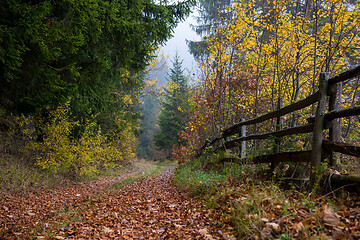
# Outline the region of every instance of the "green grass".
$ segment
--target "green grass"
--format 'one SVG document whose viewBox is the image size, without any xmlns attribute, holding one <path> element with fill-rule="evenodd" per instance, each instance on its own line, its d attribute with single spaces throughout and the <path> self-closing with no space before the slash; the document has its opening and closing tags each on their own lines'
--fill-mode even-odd
<svg viewBox="0 0 360 240">
<path fill-rule="evenodd" d="M 15 193 L 26 194 L 30 192 L 35 192 L 45 188 L 53 188 L 61 184 L 64 179 L 63 177 L 51 174 L 45 171 L 40 170 L 31 164 L 26 162 L 22 159 L 17 159 L 6 157 L 4 155 L 0 157 L 0 184 L 1 192 L 6 192 Z"/>
<path fill-rule="evenodd" d="M 155 175 L 163 171 L 163 167 L 159 166 L 153 166 L 142 172 L 138 173 L 130 176 L 130 177 L 123 179 L 109 186 L 107 186 L 104 192 L 107 194 L 117 194 L 121 188 L 130 183 L 147 178 L 148 177 Z"/>
<path fill-rule="evenodd" d="M 166 160 L 164 161 L 158 161 L 154 162 L 156 165 L 161 166 L 177 166 L 177 162 L 176 160 L 174 161 Z"/>
<path fill-rule="evenodd" d="M 186 163 L 185 165 L 179 166 L 175 173 L 174 182 L 176 186 L 190 195 L 204 199 L 210 217 L 216 219 L 221 218 L 223 222 L 229 222 L 234 228 L 233 234 L 242 239 L 253 238 L 263 238 L 258 234 L 267 227 L 266 222 L 276 223 L 280 225 L 279 218 L 290 219 L 288 226 L 286 221 L 280 231 L 275 231 L 268 227 L 271 235 L 277 239 L 292 239 L 291 230 L 292 222 L 297 222 L 297 209 L 308 209 L 306 220 L 315 219 L 317 223 L 313 225 L 318 227 L 318 235 L 326 234 L 326 229 L 322 226 L 321 219 L 317 219 L 316 213 L 322 207 L 316 205 L 314 196 L 310 194 L 303 194 L 294 190 L 290 191 L 281 189 L 278 183 L 263 179 L 259 176 L 263 175 L 263 170 L 257 171 L 253 166 L 247 165 L 230 164 L 220 166 L 216 159 L 212 159 L 212 163 L 218 167 L 216 172 L 214 166 L 204 164 L 204 159 L 195 159 Z M 310 229 L 297 233 L 301 236 L 310 236 L 314 234 Z"/>
</svg>

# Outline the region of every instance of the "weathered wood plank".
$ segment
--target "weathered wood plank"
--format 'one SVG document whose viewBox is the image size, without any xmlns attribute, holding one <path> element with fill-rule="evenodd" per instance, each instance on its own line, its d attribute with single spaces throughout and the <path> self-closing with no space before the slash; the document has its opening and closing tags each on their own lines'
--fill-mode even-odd
<svg viewBox="0 0 360 240">
<path fill-rule="evenodd" d="M 335 173 L 331 173 L 326 179 L 326 183 L 322 187 L 326 187 L 325 191 L 331 191 L 331 192 L 335 189 L 339 189 L 343 188 L 347 191 L 354 192 L 358 192 L 360 189 L 360 178 L 359 176 L 347 175 L 342 175 Z"/>
<path fill-rule="evenodd" d="M 318 181 L 320 172 L 319 173 L 321 162 L 323 157 L 322 150 L 323 135 L 324 125 L 324 119 L 327 102 L 327 95 L 328 81 L 326 73 L 321 73 L 319 80 L 319 92 L 320 94 L 315 116 L 313 135 L 312 147 L 311 158 L 310 183 L 310 188 L 314 187 L 316 182 Z"/>
<path fill-rule="evenodd" d="M 274 132 L 273 132 L 262 134 L 255 134 L 237 138 L 233 140 L 229 141 L 225 143 L 225 148 L 229 149 L 237 146 L 238 143 L 243 141 L 254 140 L 266 139 L 272 137 L 281 137 L 289 135 L 304 133 L 308 133 L 313 131 L 313 124 L 309 124 L 305 125 L 281 130 Z"/>
<path fill-rule="evenodd" d="M 282 116 L 294 111 L 304 108 L 318 101 L 319 96 L 319 92 L 316 92 L 308 97 L 295 103 L 279 109 L 279 110 L 272 112 L 269 113 L 256 118 L 245 121 L 240 122 L 224 130 L 222 135 L 224 138 L 235 134 L 239 131 L 240 127 L 244 125 L 249 125 L 259 123 L 269 119 Z"/>
<path fill-rule="evenodd" d="M 336 142 L 332 141 L 324 140 L 323 145 L 324 149 L 328 151 L 333 151 L 338 152 L 349 155 L 357 157 L 360 157 L 360 146 L 355 145 L 341 142 Z"/>
<path fill-rule="evenodd" d="M 325 119 L 328 120 L 332 120 L 336 118 L 340 118 L 352 116 L 360 115 L 360 105 L 356 105 L 356 106 L 349 108 L 339 110 L 335 110 L 331 111 L 325 115 Z"/>
<path fill-rule="evenodd" d="M 360 65 L 359 65 L 340 74 L 330 78 L 328 81 L 329 81 L 329 87 L 332 83 L 333 84 L 347 80 L 357 76 L 360 75 Z"/>
<path fill-rule="evenodd" d="M 329 112 L 334 111 L 341 109 L 341 104 L 342 86 L 342 82 L 338 82 L 340 83 L 332 84 L 330 88 L 329 108 Z M 329 137 L 330 141 L 337 142 L 341 141 L 341 119 L 339 118 L 335 118 L 337 119 L 330 120 Z M 337 159 L 339 159 L 339 154 L 332 151 L 330 151 L 329 154 L 329 166 L 337 168 Z"/>
</svg>

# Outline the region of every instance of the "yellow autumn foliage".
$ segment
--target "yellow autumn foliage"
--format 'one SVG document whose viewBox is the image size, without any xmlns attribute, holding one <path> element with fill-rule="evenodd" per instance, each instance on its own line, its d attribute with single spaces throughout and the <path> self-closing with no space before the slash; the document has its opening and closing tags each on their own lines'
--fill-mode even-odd
<svg viewBox="0 0 360 240">
<path fill-rule="evenodd" d="M 360 61 L 360 52 L 358 48 L 360 40 L 360 10 L 358 1 L 351 3 L 340 0 L 328 0 L 311 2 L 308 10 L 303 2 L 286 0 L 250 1 L 235 1 L 220 15 L 228 15 L 224 18 L 231 20 L 222 22 L 204 38 L 208 46 L 208 56 L 200 62 L 202 80 L 193 91 L 194 95 L 192 99 L 192 119 L 187 125 L 188 138 L 195 149 L 201 147 L 209 136 L 216 137 L 224 129 L 243 119 L 251 119 L 262 115 L 305 98 L 318 90 L 318 80 L 321 72 L 328 72 L 330 77 L 346 70 Z M 307 119 L 314 113 L 314 107 L 308 107 L 297 112 L 282 117 L 282 128 L 298 126 L 307 123 Z M 342 108 L 358 104 L 359 80 L 354 80 L 347 83 L 343 90 Z M 359 124 L 358 119 L 342 121 L 344 136 L 350 138 L 359 134 L 356 128 Z M 247 134 L 259 134 L 275 130 L 276 121 L 268 121 L 247 130 Z"/>
<path fill-rule="evenodd" d="M 74 177 L 82 177 L 97 173 L 102 169 L 114 167 L 115 165 L 123 163 L 135 157 L 134 146 L 135 137 L 128 128 L 119 132 L 118 141 L 110 140 L 103 134 L 100 127 L 94 122 L 85 122 L 83 133 L 78 139 L 73 138 L 72 134 L 75 128 L 80 126 L 78 122 L 72 122 L 69 117 L 69 104 L 59 107 L 55 110 L 51 112 L 50 121 L 42 127 L 43 137 L 42 141 L 36 141 L 32 140 L 27 142 L 27 147 L 37 152 L 36 164 L 41 168 L 46 169 L 52 172 Z"/>
</svg>

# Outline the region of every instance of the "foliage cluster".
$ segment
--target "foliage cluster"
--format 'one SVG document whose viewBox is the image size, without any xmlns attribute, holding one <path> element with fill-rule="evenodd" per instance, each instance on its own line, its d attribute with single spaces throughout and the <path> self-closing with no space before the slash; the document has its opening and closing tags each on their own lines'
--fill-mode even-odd
<svg viewBox="0 0 360 240">
<path fill-rule="evenodd" d="M 194 41 L 188 40 L 187 43 L 190 52 L 194 57 L 196 59 L 202 59 L 207 58 L 209 54 L 208 47 L 208 42 L 205 40 L 208 38 L 207 34 L 211 31 L 222 25 L 226 24 L 226 22 L 230 20 L 229 14 L 225 11 L 228 6 L 230 6 L 231 0 L 197 0 L 197 11 L 199 15 L 195 18 L 197 24 L 192 26 L 193 29 L 198 35 L 203 36 L 205 35 L 204 39 L 198 41 Z"/>
<path fill-rule="evenodd" d="M 109 104 L 114 100 L 114 93 L 126 93 L 141 83 L 140 79 L 134 78 L 134 74 L 144 69 L 153 56 L 151 53 L 161 44 L 169 38 L 176 24 L 189 13 L 192 1 L 181 2 L 177 4 L 156 3 L 152 0 L 112 1 L 90 0 L 78 1 L 69 0 L 53 1 L 24 1 L 13 0 L 1 2 L 0 33 L 1 105 L 10 110 L 22 113 L 31 113 L 38 112 L 46 106 L 57 106 L 68 101 L 70 96 L 79 106 L 72 106 L 82 115 L 103 110 L 109 108 Z"/>
<path fill-rule="evenodd" d="M 194 1 L 190 0 L 174 3 L 166 1 L 140 0 L 119 0 L 113 1 L 91 0 L 48 0 L 38 1 L 11 0 L 0 2 L 0 89 L 0 109 L 10 115 L 23 116 L 27 123 L 20 123 L 20 132 L 29 138 L 31 148 L 42 154 L 38 161 L 38 165 L 54 172 L 61 172 L 77 176 L 86 175 L 112 163 L 120 163 L 134 156 L 135 136 L 138 131 L 140 92 L 144 82 L 144 71 L 154 57 L 155 50 L 170 37 L 177 24 L 189 14 Z M 22 128 L 24 124 L 33 127 Z"/>
<path fill-rule="evenodd" d="M 34 156 L 32 152 L 24 147 L 25 143 L 24 138 L 30 139 L 23 135 L 15 134 L 19 131 L 15 130 L 15 122 L 13 119 L 9 119 L 0 112 L 0 188 L 0 198 L 9 193 L 23 194 L 27 195 L 28 194 L 46 188 L 52 188 L 60 185 L 64 180 L 63 176 L 57 175 L 40 169 L 33 164 Z M 25 132 L 30 133 L 31 131 L 26 130 Z M 4 129 L 8 129 L 8 131 L 4 131 Z"/>
<path fill-rule="evenodd" d="M 295 2 L 286 0 L 279 1 L 236 1 L 221 13 L 227 21 L 223 22 L 207 34 L 206 39 L 209 53 L 207 58 L 200 62 L 202 73 L 202 82 L 198 84 L 191 99 L 192 112 L 192 118 L 183 134 L 184 138 L 190 142 L 188 153 L 202 146 L 207 138 L 217 137 L 221 130 L 243 119 L 250 119 L 277 109 L 304 98 L 317 90 L 318 79 L 320 72 L 326 71 L 333 75 L 345 70 L 359 62 L 359 53 L 357 49 L 360 39 L 360 33 L 358 28 L 360 12 L 357 1 L 349 3 L 337 0 Z M 315 110 L 312 106 L 282 117 L 280 126 L 272 120 L 247 129 L 247 134 L 260 134 L 280 128 L 292 127 L 307 123 L 306 119 L 312 115 Z M 344 86 L 342 101 L 342 107 L 358 104 L 359 84 L 357 80 L 351 80 Z M 357 128 L 359 122 L 357 118 L 352 118 L 353 127 L 348 126 L 348 119 L 342 122 L 344 139 L 359 139 Z M 308 135 L 299 140 L 305 143 L 310 141 Z M 250 144 L 258 150 L 261 143 Z"/>
<path fill-rule="evenodd" d="M 22 133 L 27 143 L 26 147 L 37 153 L 37 158 L 36 163 L 40 168 L 49 170 L 50 172 L 76 178 L 81 177 L 88 177 L 108 168 L 114 167 L 117 164 L 123 164 L 132 160 L 135 156 L 135 142 L 136 140 L 130 125 L 124 129 L 120 128 L 120 122 L 117 131 L 113 135 L 102 132 L 101 127 L 95 122 L 88 122 L 81 126 L 78 122 L 71 121 L 70 115 L 69 104 L 57 108 L 56 110 L 52 111 L 48 121 L 45 122 L 41 119 L 36 119 L 35 123 L 39 132 L 34 132 L 36 128 L 23 127 L 30 122 L 29 118 L 22 116 L 17 118 L 18 124 L 22 130 Z M 84 129 L 74 137 L 75 133 L 80 127 L 84 127 Z M 42 141 L 37 141 L 36 136 L 42 135 Z"/>
</svg>

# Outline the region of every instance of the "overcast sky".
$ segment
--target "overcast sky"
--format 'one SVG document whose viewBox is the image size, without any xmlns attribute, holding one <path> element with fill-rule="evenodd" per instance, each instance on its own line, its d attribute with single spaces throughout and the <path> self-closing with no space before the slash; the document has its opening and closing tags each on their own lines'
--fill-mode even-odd
<svg viewBox="0 0 360 240">
<path fill-rule="evenodd" d="M 197 65 L 193 57 L 189 52 L 186 44 L 186 40 L 193 40 L 197 41 L 202 38 L 199 36 L 191 29 L 190 24 L 195 24 L 194 14 L 191 14 L 185 21 L 180 23 L 177 27 L 174 32 L 174 37 L 168 41 L 166 45 L 163 49 L 164 54 L 169 56 L 168 62 L 169 67 L 172 67 L 171 61 L 172 61 L 177 50 L 179 55 L 183 62 L 183 68 L 187 69 L 193 73 L 196 73 L 196 69 Z"/>
</svg>

